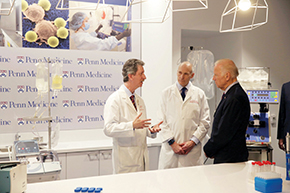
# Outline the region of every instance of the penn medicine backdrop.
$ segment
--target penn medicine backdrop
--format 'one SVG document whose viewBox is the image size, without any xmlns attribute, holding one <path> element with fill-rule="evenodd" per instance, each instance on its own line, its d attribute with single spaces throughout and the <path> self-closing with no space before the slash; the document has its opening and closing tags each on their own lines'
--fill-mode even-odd
<svg viewBox="0 0 290 193">
<path fill-rule="evenodd" d="M 136 23 L 130 23 L 125 27 L 130 27 L 132 31 L 129 42 L 125 42 L 127 49 L 129 44 L 130 48 L 122 51 L 115 49 L 108 51 L 81 50 L 53 47 L 39 48 L 35 42 L 33 47 L 15 46 L 10 47 L 6 46 L 0 47 L 0 125 L 1 133 L 30 132 L 34 127 L 33 131 L 47 131 L 48 121 L 38 121 L 34 122 L 23 119 L 23 117 L 33 116 L 37 108 L 44 112 L 42 116 L 48 116 L 48 102 L 50 101 L 52 120 L 52 128 L 55 128 L 56 123 L 60 123 L 60 130 L 96 128 L 103 128 L 103 108 L 109 95 L 115 91 L 123 84 L 121 70 L 124 63 L 130 58 L 140 58 L 140 24 Z M 63 64 L 62 73 L 63 78 L 62 83 L 63 87 L 58 94 L 56 99 L 48 98 L 48 94 L 43 94 L 42 98 L 38 98 L 38 91 L 36 87 L 36 75 L 37 69 L 35 64 L 40 61 L 51 66 L 48 61 L 52 63 L 58 62 Z M 127 0 L 119 1 L 106 1 L 106 4 L 113 6 L 121 6 L 123 11 L 126 9 L 125 4 Z M 139 8 L 137 5 L 132 11 L 132 18 L 139 18 Z M 53 90 L 50 90 L 50 95 L 53 96 Z M 50 72 L 49 76 L 50 82 L 52 78 Z M 5 26 L 0 26 L 4 30 Z M 118 19 L 115 18 L 116 24 Z M 80 1 L 83 3 L 87 1 Z"/>
</svg>

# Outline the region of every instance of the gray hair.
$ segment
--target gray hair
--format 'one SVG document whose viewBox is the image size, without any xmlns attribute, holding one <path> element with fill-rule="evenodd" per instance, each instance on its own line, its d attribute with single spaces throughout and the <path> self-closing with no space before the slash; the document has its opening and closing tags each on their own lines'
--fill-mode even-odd
<svg viewBox="0 0 290 193">
<path fill-rule="evenodd" d="M 138 59 L 130 59 L 128 60 L 127 60 L 123 66 L 122 71 L 123 78 L 123 82 L 127 82 L 129 79 L 128 75 L 131 74 L 135 75 L 138 69 L 138 65 L 143 66 L 146 64 L 142 61 Z"/>
<path fill-rule="evenodd" d="M 216 60 L 215 65 L 222 63 L 221 68 L 222 75 L 226 74 L 228 72 L 230 73 L 232 78 L 238 78 L 236 77 L 240 74 L 239 73 L 238 69 L 233 61 L 229 59 L 221 59 L 217 61 Z"/>
<path fill-rule="evenodd" d="M 71 21 L 69 23 L 69 28 L 75 31 L 79 29 L 82 25 L 82 23 L 87 16 L 84 12 L 79 12 L 75 13 L 72 17 Z"/>
</svg>

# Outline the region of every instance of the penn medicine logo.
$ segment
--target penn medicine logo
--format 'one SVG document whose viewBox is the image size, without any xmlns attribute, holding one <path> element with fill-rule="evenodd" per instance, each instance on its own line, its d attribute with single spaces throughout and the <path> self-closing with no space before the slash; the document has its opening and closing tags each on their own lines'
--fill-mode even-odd
<svg viewBox="0 0 290 193">
<path fill-rule="evenodd" d="M 69 72 L 67 71 L 63 71 L 63 73 L 62 77 L 64 78 L 68 78 L 69 76 Z"/>
<path fill-rule="evenodd" d="M 78 85 L 77 88 L 77 92 L 84 92 L 84 86 L 82 85 Z"/>
<path fill-rule="evenodd" d="M 77 119 L 78 123 L 83 123 L 84 121 L 84 116 L 77 116 Z"/>
<path fill-rule="evenodd" d="M 17 119 L 18 125 L 24 125 L 25 123 L 23 118 L 19 118 Z"/>
<path fill-rule="evenodd" d="M 7 70 L 0 70 L 0 77 L 6 77 L 7 75 Z"/>
<path fill-rule="evenodd" d="M 0 101 L 0 108 L 3 109 L 7 109 L 8 107 L 8 102 L 6 101 Z"/>
<path fill-rule="evenodd" d="M 18 93 L 22 93 L 25 92 L 25 86 L 23 85 L 18 85 L 17 88 Z"/>
<path fill-rule="evenodd" d="M 84 59 L 82 58 L 78 58 L 77 61 L 78 66 L 79 65 L 83 65 L 84 63 Z"/>
<path fill-rule="evenodd" d="M 24 56 L 17 56 L 17 63 L 24 63 L 25 59 Z"/>
<path fill-rule="evenodd" d="M 63 107 L 69 107 L 69 100 L 63 100 Z"/>
</svg>

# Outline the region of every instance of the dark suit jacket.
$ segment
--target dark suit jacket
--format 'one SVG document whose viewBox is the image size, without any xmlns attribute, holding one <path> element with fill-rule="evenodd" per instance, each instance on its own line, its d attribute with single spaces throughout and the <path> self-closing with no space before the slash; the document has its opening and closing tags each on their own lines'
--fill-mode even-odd
<svg viewBox="0 0 290 193">
<path fill-rule="evenodd" d="M 250 114 L 250 106 L 248 96 L 242 88 L 238 82 L 230 88 L 227 92 L 225 98 L 221 100 L 220 104 L 218 106 L 214 115 L 211 137 L 208 141 L 204 147 L 204 151 L 208 157 L 214 157 L 214 163 L 230 163 L 248 161 L 248 151 L 246 145 L 246 141 L 245 136 L 249 120 Z"/>
<path fill-rule="evenodd" d="M 288 131 L 290 134 L 290 82 L 289 82 L 282 84 L 281 92 L 281 96 L 279 114 L 278 124 L 277 139 L 284 139 L 284 144 L 285 142 L 285 137 Z"/>
</svg>

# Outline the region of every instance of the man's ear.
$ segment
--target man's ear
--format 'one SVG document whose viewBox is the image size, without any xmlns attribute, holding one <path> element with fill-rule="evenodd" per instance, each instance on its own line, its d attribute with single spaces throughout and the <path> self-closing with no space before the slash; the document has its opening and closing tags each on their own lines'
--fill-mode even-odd
<svg viewBox="0 0 290 193">
<path fill-rule="evenodd" d="M 193 72 L 190 79 L 192 79 L 194 77 L 194 73 Z"/>
<path fill-rule="evenodd" d="M 230 72 L 227 72 L 225 76 L 226 80 L 229 80 L 231 76 Z"/>
<path fill-rule="evenodd" d="M 128 74 L 129 81 L 130 80 L 131 80 L 133 76 L 133 74 Z"/>
</svg>

